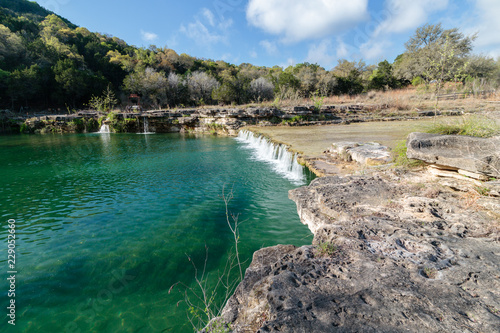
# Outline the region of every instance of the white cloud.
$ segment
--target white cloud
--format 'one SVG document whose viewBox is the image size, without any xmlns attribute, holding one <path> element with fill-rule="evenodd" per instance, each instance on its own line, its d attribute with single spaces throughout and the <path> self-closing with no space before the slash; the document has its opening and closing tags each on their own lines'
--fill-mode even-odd
<svg viewBox="0 0 500 333">
<path fill-rule="evenodd" d="M 311 45 L 309 48 L 307 58 L 306 56 L 306 61 L 310 63 L 317 63 L 326 68 L 331 68 L 337 58 L 331 40 L 327 39 L 323 39 L 320 43 Z"/>
<path fill-rule="evenodd" d="M 345 58 L 348 56 L 348 50 L 347 46 L 342 39 L 338 38 L 337 39 L 337 46 L 336 55 L 338 59 Z"/>
<path fill-rule="evenodd" d="M 246 16 L 249 23 L 269 33 L 282 36 L 285 42 L 295 42 L 307 39 L 315 39 L 344 30 L 363 20 L 367 17 L 367 12 L 368 0 L 351 0 L 347 1 L 341 0 L 250 0 L 246 13 Z"/>
<path fill-rule="evenodd" d="M 374 39 L 360 46 L 360 51 L 363 58 L 369 60 L 375 60 L 378 62 L 382 61 L 387 54 L 387 50 L 391 48 L 392 44 L 389 40 L 380 40 Z"/>
<path fill-rule="evenodd" d="M 478 37 L 475 44 L 482 49 L 488 49 L 487 52 L 494 56 L 500 55 L 500 21 L 498 17 L 500 10 L 500 2 L 497 0 L 476 0 L 476 13 L 478 17 L 476 21 L 478 24 L 470 29 L 473 33 L 478 31 Z M 489 49 L 494 47 L 494 50 Z"/>
<path fill-rule="evenodd" d="M 275 42 L 271 42 L 267 40 L 262 40 L 259 44 L 262 46 L 269 55 L 276 55 L 279 53 L 278 50 L 277 46 Z"/>
<path fill-rule="evenodd" d="M 387 0 L 386 4 L 387 10 L 384 14 L 388 16 L 376 29 L 374 35 L 378 35 L 382 33 L 399 33 L 414 29 L 421 25 L 426 23 L 430 14 L 433 12 L 446 9 L 448 5 L 448 0 L 421 0 L 417 1 L 399 0 Z"/>
<path fill-rule="evenodd" d="M 296 62 L 295 59 L 291 58 L 288 58 L 287 61 L 287 65 L 290 66 L 295 66 Z"/>
<path fill-rule="evenodd" d="M 197 43 L 203 45 L 212 45 L 221 42 L 227 42 L 229 32 L 229 28 L 233 25 L 233 21 L 230 19 L 223 19 L 217 22 L 215 17 L 209 9 L 203 8 L 200 15 L 195 16 L 194 22 L 189 23 L 186 25 L 181 25 L 180 32 L 192 39 Z"/>
<path fill-rule="evenodd" d="M 154 33 L 150 32 L 147 32 L 143 30 L 141 30 L 141 32 L 142 40 L 146 42 L 151 42 L 156 40 L 157 38 L 158 40 L 158 35 Z"/>
<path fill-rule="evenodd" d="M 254 50 L 252 50 L 249 55 L 251 56 L 249 57 L 255 58 L 259 57 L 258 56 L 257 52 Z"/>
<path fill-rule="evenodd" d="M 208 22 L 211 26 L 215 26 L 215 19 L 213 13 L 208 9 L 207 8 L 203 8 L 202 11 L 203 16 L 207 19 Z"/>
</svg>

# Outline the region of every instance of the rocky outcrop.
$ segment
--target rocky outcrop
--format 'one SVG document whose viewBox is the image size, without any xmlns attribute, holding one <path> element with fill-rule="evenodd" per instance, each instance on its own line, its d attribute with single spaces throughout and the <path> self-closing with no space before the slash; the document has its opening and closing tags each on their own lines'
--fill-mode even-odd
<svg viewBox="0 0 500 333">
<path fill-rule="evenodd" d="M 451 135 L 442 135 L 423 133 L 411 133 L 407 140 L 407 157 L 420 160 L 430 163 L 450 168 L 456 171 L 461 170 L 469 173 L 465 173 L 465 176 L 476 178 L 476 175 L 482 175 L 499 178 L 500 176 L 500 137 L 488 138 L 481 138 L 465 136 Z"/>
<path fill-rule="evenodd" d="M 129 110 L 115 113 L 118 123 L 112 131 L 136 132 L 140 130 L 140 126 L 145 116 L 151 124 L 150 131 L 161 133 L 192 131 L 197 132 L 207 132 L 232 135 L 237 135 L 238 129 L 247 125 L 270 126 L 274 125 L 295 126 L 345 124 L 356 122 L 381 121 L 391 121 L 427 117 L 426 113 L 417 115 L 412 112 L 401 112 L 396 115 L 386 110 L 388 105 L 374 105 L 358 104 L 344 105 L 327 105 L 317 108 L 311 105 L 305 106 L 283 107 L 266 106 L 232 107 L 211 107 L 187 109 L 169 109 L 165 110 L 133 111 Z M 67 124 L 85 122 L 92 120 L 96 121 L 107 114 L 89 110 L 83 110 L 73 114 L 51 114 L 43 113 L 27 115 L 13 113 L 0 109 L 0 132 L 16 132 L 35 133 L 58 132 L 89 132 L 96 131 L 93 126 L 75 126 Z"/>
<path fill-rule="evenodd" d="M 475 332 L 500 332 L 500 216 L 497 197 L 489 197 L 479 193 L 472 184 L 451 178 L 447 186 L 428 174 L 401 173 L 397 171 L 384 171 L 375 176 L 343 177 L 325 177 L 316 179 L 308 186 L 290 191 L 290 198 L 295 201 L 301 219 L 314 233 L 313 245 L 299 248 L 280 246 L 257 251 L 243 281 L 224 310 L 223 319 L 230 323 L 234 332 Z"/>
<path fill-rule="evenodd" d="M 373 142 L 366 143 L 348 142 L 338 142 L 333 144 L 329 151 L 332 154 L 336 154 L 340 158 L 348 162 L 351 161 L 355 161 L 362 165 L 377 165 L 389 163 L 392 159 L 391 154 L 388 148 L 377 143 Z"/>
</svg>

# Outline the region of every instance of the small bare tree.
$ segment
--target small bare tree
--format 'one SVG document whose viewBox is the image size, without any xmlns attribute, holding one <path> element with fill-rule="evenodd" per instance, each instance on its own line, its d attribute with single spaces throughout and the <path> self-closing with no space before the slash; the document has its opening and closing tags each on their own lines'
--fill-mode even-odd
<svg viewBox="0 0 500 333">
<path fill-rule="evenodd" d="M 193 287 L 181 282 L 176 283 L 170 288 L 169 293 L 177 286 L 181 286 L 184 290 L 184 301 L 188 307 L 188 319 L 196 332 L 208 326 L 210 332 L 230 332 L 228 324 L 223 322 L 220 317 L 223 309 L 227 302 L 234 292 L 237 286 L 243 279 L 243 264 L 240 259 L 238 244 L 240 240 L 239 231 L 239 216 L 229 212 L 229 204 L 233 197 L 233 191 L 226 193 L 224 187 L 221 196 L 225 205 L 225 215 L 227 224 L 233 236 L 234 244 L 228 255 L 224 268 L 218 271 L 216 279 L 207 273 L 208 251 L 207 246 L 203 269 L 200 271 L 189 255 L 188 258 L 194 269 L 195 273 L 195 284 Z"/>
</svg>

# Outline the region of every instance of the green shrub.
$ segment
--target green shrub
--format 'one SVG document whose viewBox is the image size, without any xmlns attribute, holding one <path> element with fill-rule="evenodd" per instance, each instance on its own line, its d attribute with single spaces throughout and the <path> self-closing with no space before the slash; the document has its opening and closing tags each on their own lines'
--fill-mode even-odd
<svg viewBox="0 0 500 333">
<path fill-rule="evenodd" d="M 99 130 L 100 126 L 98 122 L 99 121 L 93 118 L 91 118 L 86 120 L 86 125 L 85 123 L 86 131 L 89 132 L 96 132 Z"/>
<path fill-rule="evenodd" d="M 328 242 L 322 242 L 316 246 L 316 249 L 319 255 L 322 256 L 327 256 L 331 257 L 332 256 L 336 253 L 338 249 L 337 246 L 332 243 Z"/>
<path fill-rule="evenodd" d="M 319 92 L 317 90 L 311 97 L 312 102 L 313 100 L 315 110 L 318 112 L 320 112 L 321 108 L 322 108 L 325 97 L 326 96 L 319 96 Z"/>
<path fill-rule="evenodd" d="M 407 149 L 406 142 L 407 141 L 404 140 L 397 142 L 396 146 L 392 151 L 393 162 L 394 162 L 396 166 L 406 168 L 411 168 L 421 166 L 425 163 L 423 162 L 418 160 L 410 159 L 407 157 Z"/>
<path fill-rule="evenodd" d="M 26 123 L 22 123 L 20 126 L 20 133 L 29 133 L 29 128 L 27 124 Z"/>
<path fill-rule="evenodd" d="M 419 86 L 426 83 L 425 82 L 422 78 L 423 77 L 418 76 L 416 77 L 412 80 L 411 84 L 416 87 L 417 86 Z"/>
</svg>

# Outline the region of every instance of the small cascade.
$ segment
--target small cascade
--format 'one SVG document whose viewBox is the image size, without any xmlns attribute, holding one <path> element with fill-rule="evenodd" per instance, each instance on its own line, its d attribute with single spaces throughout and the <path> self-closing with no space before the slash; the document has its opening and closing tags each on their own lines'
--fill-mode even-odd
<svg viewBox="0 0 500 333">
<path fill-rule="evenodd" d="M 148 118 L 144 117 L 143 120 L 144 118 L 143 126 L 144 124 L 144 133 L 149 133 L 149 125 Z"/>
<path fill-rule="evenodd" d="M 254 157 L 258 160 L 264 161 L 273 165 L 274 170 L 286 178 L 299 185 L 305 184 L 306 179 L 304 171 L 304 167 L 297 162 L 297 154 L 289 152 L 287 147 L 283 145 L 274 143 L 262 136 L 257 136 L 252 132 L 244 130 L 239 132 L 237 140 L 245 144 L 250 149 L 254 151 Z"/>
<path fill-rule="evenodd" d="M 111 133 L 110 130 L 109 125 L 105 124 L 102 124 L 102 125 L 98 133 L 104 134 Z"/>
<path fill-rule="evenodd" d="M 143 117 L 143 132 L 137 134 L 154 134 L 154 132 L 150 132 L 149 127 L 149 121 L 147 117 Z M 137 118 L 138 122 L 138 126 L 140 129 L 140 118 Z"/>
</svg>

